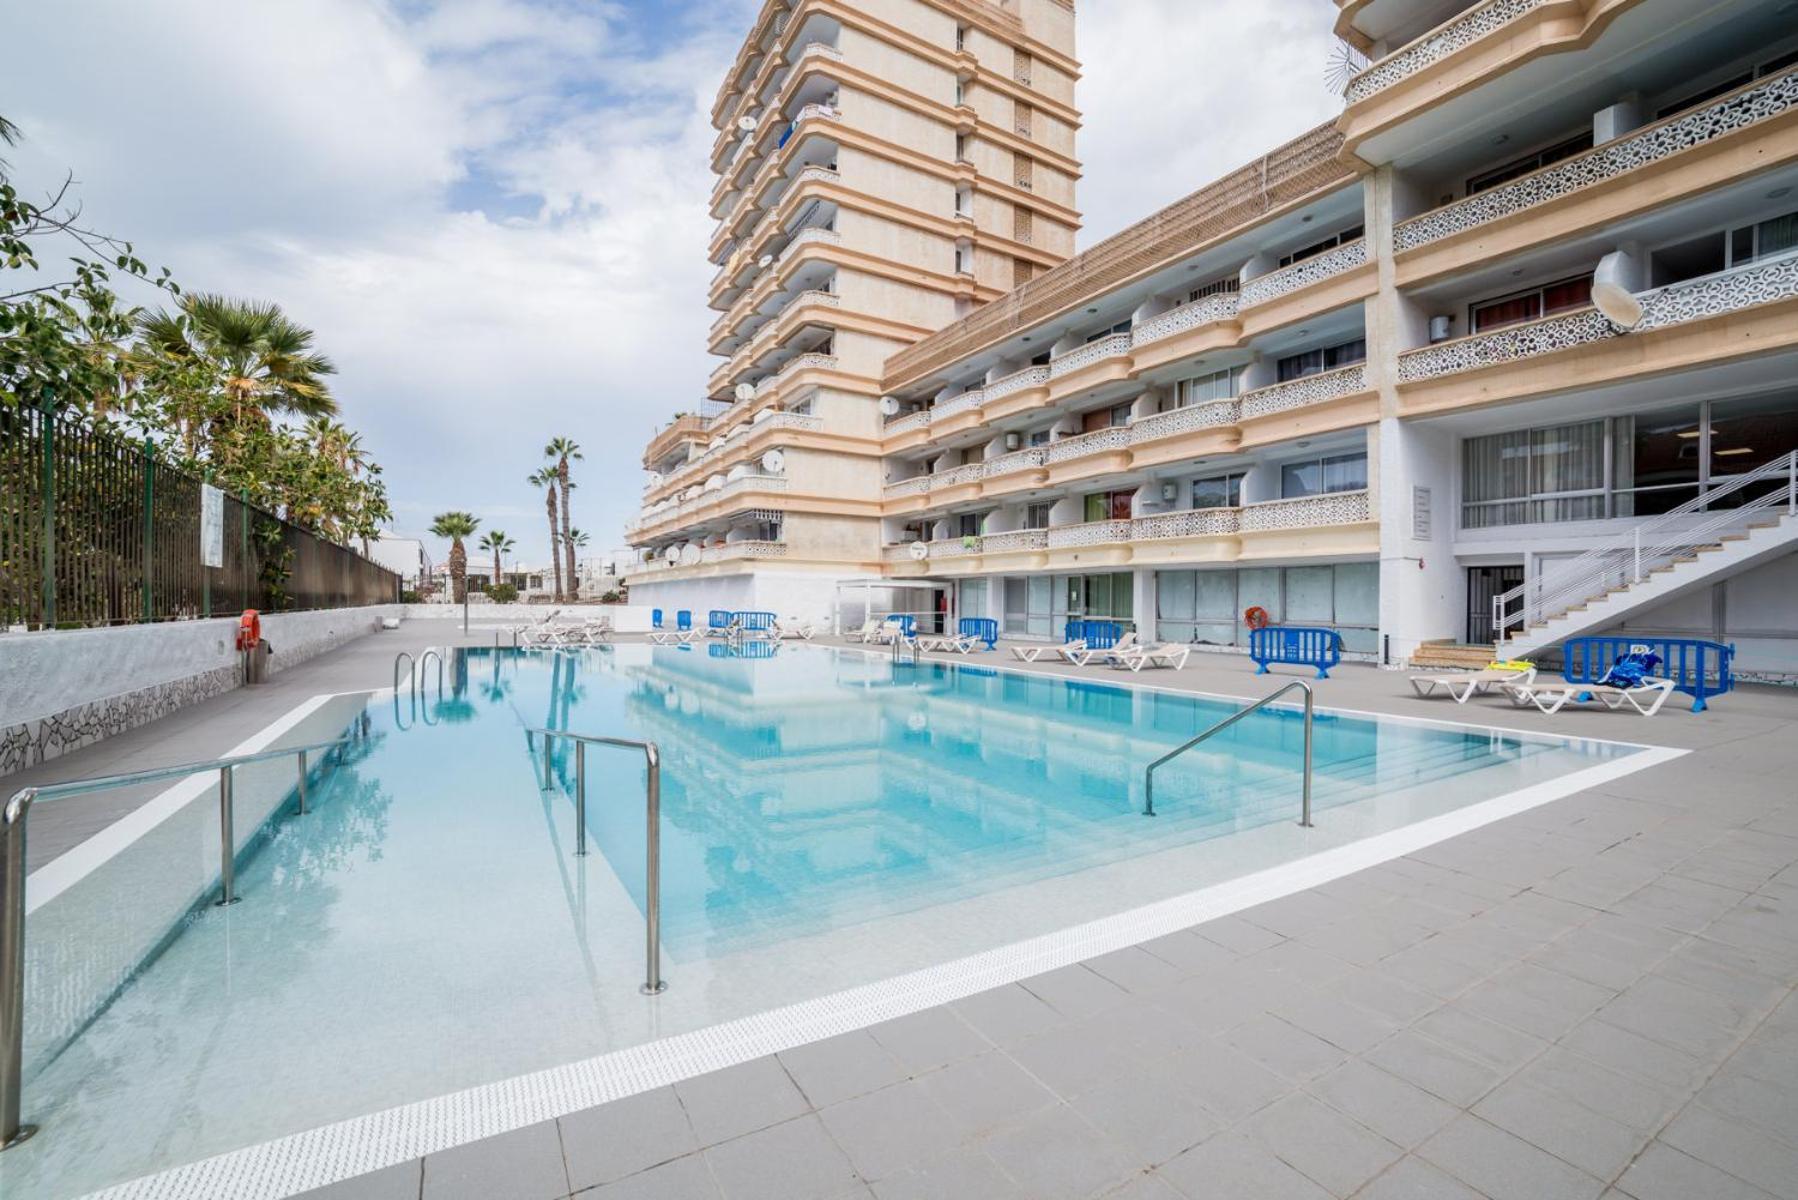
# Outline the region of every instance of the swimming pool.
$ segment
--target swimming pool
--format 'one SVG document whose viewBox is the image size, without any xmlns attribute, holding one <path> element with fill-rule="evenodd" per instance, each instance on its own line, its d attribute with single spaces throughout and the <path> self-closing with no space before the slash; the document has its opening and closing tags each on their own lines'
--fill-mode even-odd
<svg viewBox="0 0 1798 1200">
<path fill-rule="evenodd" d="M 473 650 L 453 653 L 440 698 L 429 676 L 424 704 L 385 694 L 324 698 L 296 717 L 281 739 L 297 745 L 351 729 L 365 734 L 343 761 L 321 770 L 304 817 L 286 803 L 290 767 L 239 781 L 239 806 L 272 814 L 239 864 L 240 905 L 211 907 L 217 796 L 198 785 L 161 823 L 78 878 L 32 882 L 27 993 L 26 1110 L 45 1132 L 0 1159 L 0 1192 L 65 1197 L 326 1124 L 660 1040 L 1041 938 L 1632 758 L 1641 747 L 1319 711 L 1316 724 L 1316 828 L 1297 827 L 1301 725 L 1296 708 L 1260 712 L 1157 774 L 1157 817 L 1141 816 L 1143 767 L 1240 705 L 1235 701 L 960 664 L 905 664 L 848 650 L 761 647 L 751 658 L 718 643 L 690 648 L 631 646 L 574 653 Z M 557 742 L 547 791 L 526 730 L 539 727 L 656 741 L 662 752 L 662 936 L 667 994 L 643 998 L 645 783 L 640 755 L 588 750 L 588 856 L 573 855 L 572 746 Z M 354 1150 L 336 1173 L 381 1165 Z"/>
</svg>

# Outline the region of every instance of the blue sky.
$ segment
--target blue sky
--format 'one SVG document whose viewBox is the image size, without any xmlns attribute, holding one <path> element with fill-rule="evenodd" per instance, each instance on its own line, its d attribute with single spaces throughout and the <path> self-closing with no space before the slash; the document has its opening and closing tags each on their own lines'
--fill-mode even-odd
<svg viewBox="0 0 1798 1200">
<path fill-rule="evenodd" d="M 8 76 L 0 81 L 0 108 L 29 138 L 12 157 L 21 182 L 48 184 L 72 170 L 94 224 L 134 239 L 146 260 L 170 265 L 185 286 L 275 300 L 312 328 L 339 365 L 338 398 L 386 471 L 401 532 L 418 533 L 444 508 L 466 508 L 518 540 L 524 559 L 541 558 L 547 541 L 541 495 L 524 484 L 548 439 L 562 433 L 584 444 L 574 516 L 596 549 L 615 545 L 641 494 L 641 443 L 673 411 L 694 406 L 713 364 L 705 353 L 709 169 L 709 103 L 760 0 L 69 0 L 8 14 Z M 1117 229 L 1337 111 L 1323 84 L 1333 7 L 1325 0 L 1081 0 L 1085 244 Z"/>
</svg>

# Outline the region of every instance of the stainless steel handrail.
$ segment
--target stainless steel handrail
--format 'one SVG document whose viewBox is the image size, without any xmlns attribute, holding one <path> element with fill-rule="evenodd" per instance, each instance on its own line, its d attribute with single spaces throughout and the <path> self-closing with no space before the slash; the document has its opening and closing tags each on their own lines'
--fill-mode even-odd
<svg viewBox="0 0 1798 1200">
<path fill-rule="evenodd" d="M 1303 763 L 1301 827 L 1312 828 L 1313 731 L 1314 699 L 1312 686 L 1305 681 L 1295 680 L 1217 723 L 1150 764 L 1145 770 L 1145 806 L 1142 815 L 1154 817 L 1153 776 L 1156 769 L 1272 703 L 1295 688 L 1304 692 L 1303 723 Z"/>
<path fill-rule="evenodd" d="M 418 669 L 414 674 L 415 687 L 421 695 L 425 695 L 425 685 L 422 677 L 425 665 L 435 659 L 437 666 L 436 679 L 440 701 L 443 690 L 444 654 L 436 648 L 427 648 L 421 654 L 418 661 Z"/>
<path fill-rule="evenodd" d="M 574 796 L 576 815 L 576 855 L 586 855 L 586 813 L 585 744 L 642 750 L 647 768 L 646 799 L 646 980 L 640 989 L 645 995 L 658 995 L 668 988 L 660 969 L 660 830 L 661 784 L 660 750 L 655 742 L 581 734 L 542 728 L 529 728 L 526 735 L 543 738 L 543 787 L 546 792 L 552 785 L 552 742 L 558 738 L 572 741 L 576 748 L 576 778 Z"/>
<path fill-rule="evenodd" d="M 23 995 L 27 818 L 36 800 L 114 789 L 218 771 L 220 794 L 220 895 L 216 903 L 221 906 L 238 902 L 235 886 L 234 788 L 232 771 L 238 767 L 297 755 L 300 766 L 299 812 L 307 812 L 307 755 L 353 744 L 356 737 L 155 769 L 21 788 L 0 809 L 0 1152 L 22 1142 L 36 1132 L 36 1127 L 21 1123 L 21 1088 L 24 1026 Z"/>
<path fill-rule="evenodd" d="M 416 661 L 410 653 L 405 651 L 401 651 L 396 654 L 394 662 L 393 679 L 393 689 L 396 697 L 400 687 L 400 662 L 403 658 L 412 664 L 412 677 L 415 681 L 416 673 Z"/>
</svg>

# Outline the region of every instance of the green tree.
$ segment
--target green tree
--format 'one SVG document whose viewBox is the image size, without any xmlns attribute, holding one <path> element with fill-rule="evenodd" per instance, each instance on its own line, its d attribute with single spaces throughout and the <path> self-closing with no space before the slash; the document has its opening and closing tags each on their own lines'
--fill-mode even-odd
<svg viewBox="0 0 1798 1200">
<path fill-rule="evenodd" d="M 562 560 L 559 544 L 560 536 L 557 519 L 557 490 L 558 480 L 555 470 L 546 467 L 535 472 L 526 479 L 528 484 L 545 488 L 546 494 L 546 506 L 549 528 L 549 550 L 553 569 L 554 589 L 554 600 L 559 603 L 565 600 L 562 572 Z"/>
<path fill-rule="evenodd" d="M 492 585 L 495 589 L 502 585 L 502 554 L 511 552 L 514 547 L 514 541 L 501 530 L 489 530 L 479 544 L 481 548 L 490 551 L 493 557 Z"/>
<path fill-rule="evenodd" d="M 479 520 L 467 512 L 451 510 L 437 515 L 430 530 L 433 535 L 451 540 L 451 549 L 448 562 L 452 581 L 454 602 L 460 603 L 464 601 L 466 594 L 466 571 L 467 559 L 464 539 L 472 536 L 479 525 Z"/>
<path fill-rule="evenodd" d="M 571 522 L 571 507 L 570 492 L 572 488 L 570 466 L 571 460 L 579 460 L 583 457 L 579 445 L 567 437 L 556 437 L 546 446 L 545 455 L 553 461 L 556 479 L 561 495 L 561 530 L 566 567 L 567 595 L 570 600 L 579 595 L 575 559 L 575 547 L 569 537 Z"/>
</svg>

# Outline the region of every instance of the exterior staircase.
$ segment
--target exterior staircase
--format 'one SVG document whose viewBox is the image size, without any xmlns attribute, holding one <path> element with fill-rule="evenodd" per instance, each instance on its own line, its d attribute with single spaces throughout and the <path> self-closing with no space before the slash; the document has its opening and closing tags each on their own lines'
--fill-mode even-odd
<svg viewBox="0 0 1798 1200">
<path fill-rule="evenodd" d="M 1609 629 L 1635 613 L 1744 571 L 1787 553 L 1798 552 L 1798 454 L 1797 450 L 1749 474 L 1708 489 L 1687 504 L 1638 525 L 1609 542 L 1569 561 L 1552 564 L 1522 586 L 1494 598 L 1494 628 L 1499 630 L 1499 652 L 1506 658 L 1527 658 L 1568 638 Z"/>
</svg>

